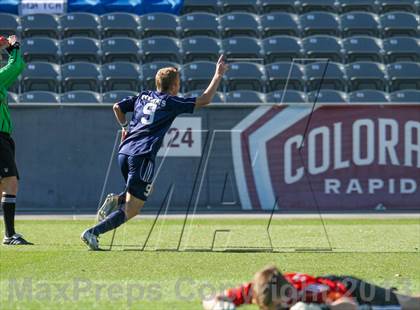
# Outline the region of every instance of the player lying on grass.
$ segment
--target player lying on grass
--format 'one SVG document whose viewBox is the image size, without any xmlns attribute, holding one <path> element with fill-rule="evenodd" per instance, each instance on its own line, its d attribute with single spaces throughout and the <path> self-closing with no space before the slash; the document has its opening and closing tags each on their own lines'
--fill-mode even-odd
<svg viewBox="0 0 420 310">
<path fill-rule="evenodd" d="M 363 281 L 351 276 L 336 276 L 314 277 L 306 274 L 294 273 L 282 273 L 274 266 L 269 266 L 256 273 L 252 282 L 244 284 L 240 287 L 229 289 L 213 298 L 203 301 L 204 310 L 211 310 L 234 309 L 239 306 L 249 304 L 256 304 L 261 310 L 272 310 L 289 309 L 302 302 L 314 309 L 358 309 L 362 304 L 367 310 L 371 307 L 378 309 L 404 309 L 411 310 L 420 309 L 420 297 L 412 297 L 396 293 L 394 289 L 386 289 Z"/>
<path fill-rule="evenodd" d="M 217 62 L 215 73 L 208 87 L 201 96 L 194 98 L 182 98 L 177 96 L 180 89 L 180 76 L 178 70 L 173 67 L 164 68 L 158 71 L 155 79 L 157 91 L 143 91 L 137 96 L 126 98 L 114 105 L 114 113 L 122 128 L 122 142 L 119 149 L 118 161 L 123 175 L 126 181 L 126 192 L 123 206 L 106 216 L 103 220 L 93 227 L 86 230 L 82 233 L 81 238 L 91 250 L 99 250 L 98 240 L 99 236 L 118 227 L 130 219 L 136 216 L 142 208 L 150 193 L 153 179 L 155 158 L 166 134 L 175 118 L 182 113 L 193 113 L 194 109 L 207 105 L 211 102 L 228 67 L 222 55 Z M 130 124 L 126 119 L 127 112 L 134 112 Z"/>
<path fill-rule="evenodd" d="M 20 52 L 20 46 L 16 36 L 11 36 L 7 39 L 4 37 L 0 36 L 0 51 L 6 49 L 9 55 L 8 63 L 0 69 L 0 197 L 4 220 L 5 228 L 5 235 L 3 241 L 3 245 L 26 245 L 31 244 L 24 239 L 22 235 L 16 233 L 14 224 L 16 201 L 16 197 L 18 189 L 18 182 L 19 176 L 17 166 L 15 160 L 15 145 L 11 136 L 12 130 L 12 124 L 8 104 L 8 90 L 16 81 L 18 77 L 24 69 L 25 65 Z"/>
</svg>

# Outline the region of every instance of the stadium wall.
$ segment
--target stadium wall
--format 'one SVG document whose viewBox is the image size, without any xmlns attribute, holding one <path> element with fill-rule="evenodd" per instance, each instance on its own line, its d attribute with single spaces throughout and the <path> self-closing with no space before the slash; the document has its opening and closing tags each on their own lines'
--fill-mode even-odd
<svg viewBox="0 0 420 310">
<path fill-rule="evenodd" d="M 274 207 L 279 212 L 411 212 L 420 210 L 420 104 L 406 105 L 389 104 L 383 105 L 318 105 L 312 115 L 312 105 L 296 105 L 274 106 L 216 106 L 203 109 L 191 116 L 187 115 L 176 121 L 157 160 L 154 190 L 144 210 L 153 214 L 163 205 L 162 212 L 174 213 L 195 212 L 270 212 Z M 116 160 L 118 141 L 118 129 L 109 105 L 93 105 L 27 106 L 19 104 L 11 107 L 15 128 L 14 136 L 17 146 L 17 158 L 21 180 L 19 199 L 19 211 L 25 213 L 62 213 L 79 214 L 95 212 L 104 193 L 123 191 L 123 182 Z M 163 204 L 165 196 L 169 197 L 170 203 Z"/>
</svg>

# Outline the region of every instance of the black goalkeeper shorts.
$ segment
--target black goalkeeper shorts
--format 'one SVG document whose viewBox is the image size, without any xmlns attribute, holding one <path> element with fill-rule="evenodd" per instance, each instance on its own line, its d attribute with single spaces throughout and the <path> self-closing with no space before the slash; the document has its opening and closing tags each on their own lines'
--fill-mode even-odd
<svg viewBox="0 0 420 310">
<path fill-rule="evenodd" d="M 15 145 L 13 140 L 9 134 L 4 133 L 0 132 L 0 179 L 8 177 L 15 177 L 19 178 L 18 170 L 16 165 L 15 158 Z"/>
<path fill-rule="evenodd" d="M 395 289 L 388 289 L 372 284 L 351 276 L 328 276 L 328 278 L 334 281 L 339 281 L 343 283 L 348 289 L 350 294 L 354 297 L 356 301 L 359 305 L 382 306 L 399 306 L 399 302 L 395 293 L 394 294 Z"/>
</svg>

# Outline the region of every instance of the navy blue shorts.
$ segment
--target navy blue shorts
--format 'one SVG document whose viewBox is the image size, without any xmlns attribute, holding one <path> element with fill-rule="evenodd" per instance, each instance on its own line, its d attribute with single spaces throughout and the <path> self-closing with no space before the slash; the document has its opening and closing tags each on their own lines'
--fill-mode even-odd
<svg viewBox="0 0 420 310">
<path fill-rule="evenodd" d="M 130 156 L 122 154 L 118 154 L 118 160 L 121 170 L 126 182 L 126 191 L 135 197 L 144 201 L 146 201 L 151 191 L 154 172 L 154 160 L 150 158 L 141 156 Z"/>
</svg>

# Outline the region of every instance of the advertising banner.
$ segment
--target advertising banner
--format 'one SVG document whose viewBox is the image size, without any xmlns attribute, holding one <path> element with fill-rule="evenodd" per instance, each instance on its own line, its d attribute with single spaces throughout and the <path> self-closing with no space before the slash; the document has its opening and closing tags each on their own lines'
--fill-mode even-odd
<svg viewBox="0 0 420 310">
<path fill-rule="evenodd" d="M 261 107 L 256 109 L 236 125 L 232 132 L 232 152 L 237 186 L 243 210 L 270 210 L 274 207 L 286 211 L 327 211 L 412 210 L 420 210 L 420 106 L 373 105 L 359 106 L 321 106 L 312 113 L 312 106 L 287 106 Z"/>
<path fill-rule="evenodd" d="M 26 15 L 39 13 L 56 14 L 62 14 L 66 12 L 67 4 L 67 0 L 21 0 L 20 7 L 20 15 Z"/>
</svg>

